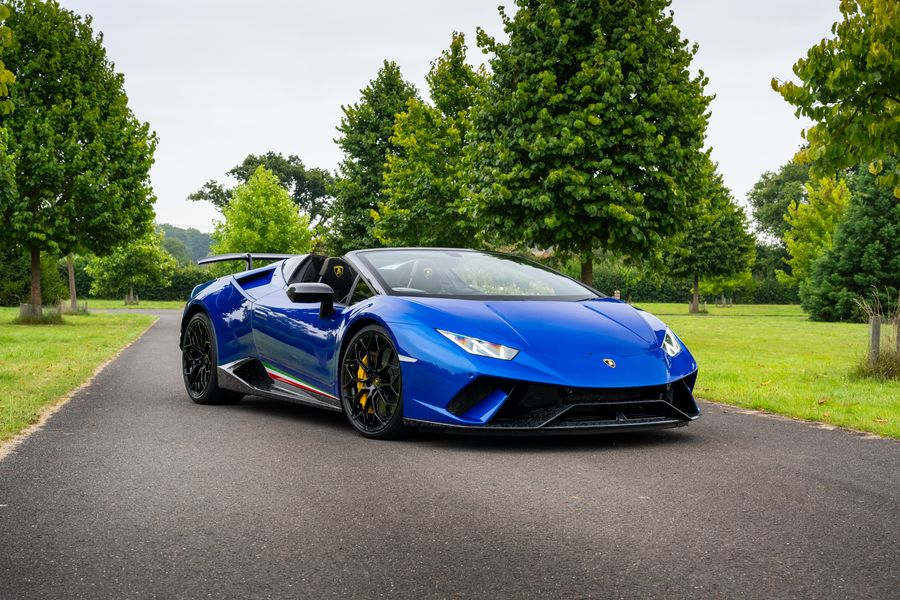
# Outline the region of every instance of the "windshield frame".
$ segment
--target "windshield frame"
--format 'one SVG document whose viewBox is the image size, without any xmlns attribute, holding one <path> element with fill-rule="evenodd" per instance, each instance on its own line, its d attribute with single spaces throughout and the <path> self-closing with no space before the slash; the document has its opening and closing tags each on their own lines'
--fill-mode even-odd
<svg viewBox="0 0 900 600">
<path fill-rule="evenodd" d="M 383 295 L 412 298 L 425 298 L 488 301 L 519 301 L 523 300 L 540 301 L 562 301 L 575 302 L 606 298 L 607 295 L 577 280 L 528 258 L 507 253 L 460 248 L 428 247 L 403 247 L 399 248 L 374 248 L 349 252 L 346 257 L 363 268 L 370 280 L 375 280 Z M 423 252 L 426 251 L 437 251 L 478 254 L 490 256 L 534 267 L 575 283 L 586 291 L 584 295 L 559 295 L 555 296 L 523 295 L 467 294 L 459 295 L 426 293 L 398 292 L 388 285 L 377 269 L 367 258 L 365 254 L 380 252 Z"/>
</svg>

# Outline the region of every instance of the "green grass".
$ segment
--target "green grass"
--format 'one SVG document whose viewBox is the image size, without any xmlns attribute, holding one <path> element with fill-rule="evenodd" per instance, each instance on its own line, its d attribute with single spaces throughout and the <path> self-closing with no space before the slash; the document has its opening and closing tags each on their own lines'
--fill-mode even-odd
<svg viewBox="0 0 900 600">
<path fill-rule="evenodd" d="M 858 366 L 865 355 L 868 342 L 868 326 L 863 324 L 810 322 L 797 306 L 774 306 L 754 305 L 725 308 L 709 307 L 710 314 L 688 315 L 686 304 L 638 304 L 639 307 L 654 313 L 666 322 L 683 340 L 697 359 L 700 371 L 695 393 L 700 398 L 874 433 L 900 439 L 900 382 L 861 377 L 858 373 Z"/>
<path fill-rule="evenodd" d="M 154 316 L 139 314 L 96 314 L 84 316 L 66 316 L 62 325 L 19 325 L 12 322 L 18 315 L 18 308 L 0 308 L 0 442 L 6 441 L 20 431 L 38 420 L 42 411 L 89 378 L 95 369 L 127 344 L 135 339 L 155 320 Z"/>
<path fill-rule="evenodd" d="M 93 310 L 120 309 L 143 309 L 148 310 L 171 309 L 183 309 L 186 303 L 185 301 L 175 300 L 170 301 L 162 300 L 151 300 L 141 301 L 136 305 L 126 305 L 123 299 L 87 299 L 88 309 Z"/>
</svg>

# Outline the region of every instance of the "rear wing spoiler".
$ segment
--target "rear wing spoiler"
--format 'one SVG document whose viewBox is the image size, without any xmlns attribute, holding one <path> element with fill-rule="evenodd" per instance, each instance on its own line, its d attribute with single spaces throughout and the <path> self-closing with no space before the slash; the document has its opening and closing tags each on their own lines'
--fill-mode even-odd
<svg viewBox="0 0 900 600">
<path fill-rule="evenodd" d="M 298 255 L 294 254 L 251 253 L 233 253 L 229 254 L 216 255 L 201 259 L 197 261 L 198 265 L 229 261 L 242 260 L 246 262 L 247 266 L 247 270 L 253 269 L 253 260 L 263 260 L 270 261 L 287 259 Z"/>
</svg>

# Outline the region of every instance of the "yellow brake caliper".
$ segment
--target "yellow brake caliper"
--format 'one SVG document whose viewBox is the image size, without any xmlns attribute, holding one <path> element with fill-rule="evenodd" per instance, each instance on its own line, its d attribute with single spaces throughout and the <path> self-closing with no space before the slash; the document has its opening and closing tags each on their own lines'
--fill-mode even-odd
<svg viewBox="0 0 900 600">
<path fill-rule="evenodd" d="M 367 356 L 365 356 L 361 362 L 363 364 L 358 367 L 357 378 L 357 392 L 361 392 L 365 386 L 363 384 L 361 380 L 366 379 L 366 373 L 362 365 L 368 365 Z M 368 398 L 368 393 L 364 393 L 360 399 L 360 407 L 365 410 Z M 375 409 L 370 405 L 367 412 L 372 413 Z"/>
</svg>

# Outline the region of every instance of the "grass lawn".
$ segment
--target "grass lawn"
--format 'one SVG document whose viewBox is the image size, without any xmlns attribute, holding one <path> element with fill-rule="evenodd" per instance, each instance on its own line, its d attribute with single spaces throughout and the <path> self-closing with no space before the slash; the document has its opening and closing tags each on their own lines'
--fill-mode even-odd
<svg viewBox="0 0 900 600">
<path fill-rule="evenodd" d="M 170 309 L 175 309 L 182 310 L 187 302 L 178 300 L 169 301 L 163 300 L 143 300 L 137 305 L 126 305 L 123 299 L 86 299 L 88 306 L 88 310 L 123 309 L 143 309 L 147 310 Z M 79 305 L 85 300 L 79 299 Z"/>
<path fill-rule="evenodd" d="M 688 315 L 686 304 L 638 304 L 639 307 L 654 313 L 667 323 L 689 347 L 699 363 L 700 372 L 695 392 L 699 398 L 862 430 L 900 439 L 900 381 L 882 381 L 858 377 L 855 372 L 868 346 L 868 326 L 863 324 L 809 322 L 799 306 L 763 305 L 736 306 L 729 308 L 709 307 L 710 314 Z"/>
<path fill-rule="evenodd" d="M 63 325 L 18 325 L 11 323 L 18 314 L 17 308 L 0 308 L 0 443 L 7 440 L 23 429 L 37 421 L 42 410 L 62 397 L 89 378 L 95 369 L 128 343 L 134 340 L 155 320 L 154 316 L 141 314 L 95 314 L 84 316 L 66 316 Z"/>
</svg>

